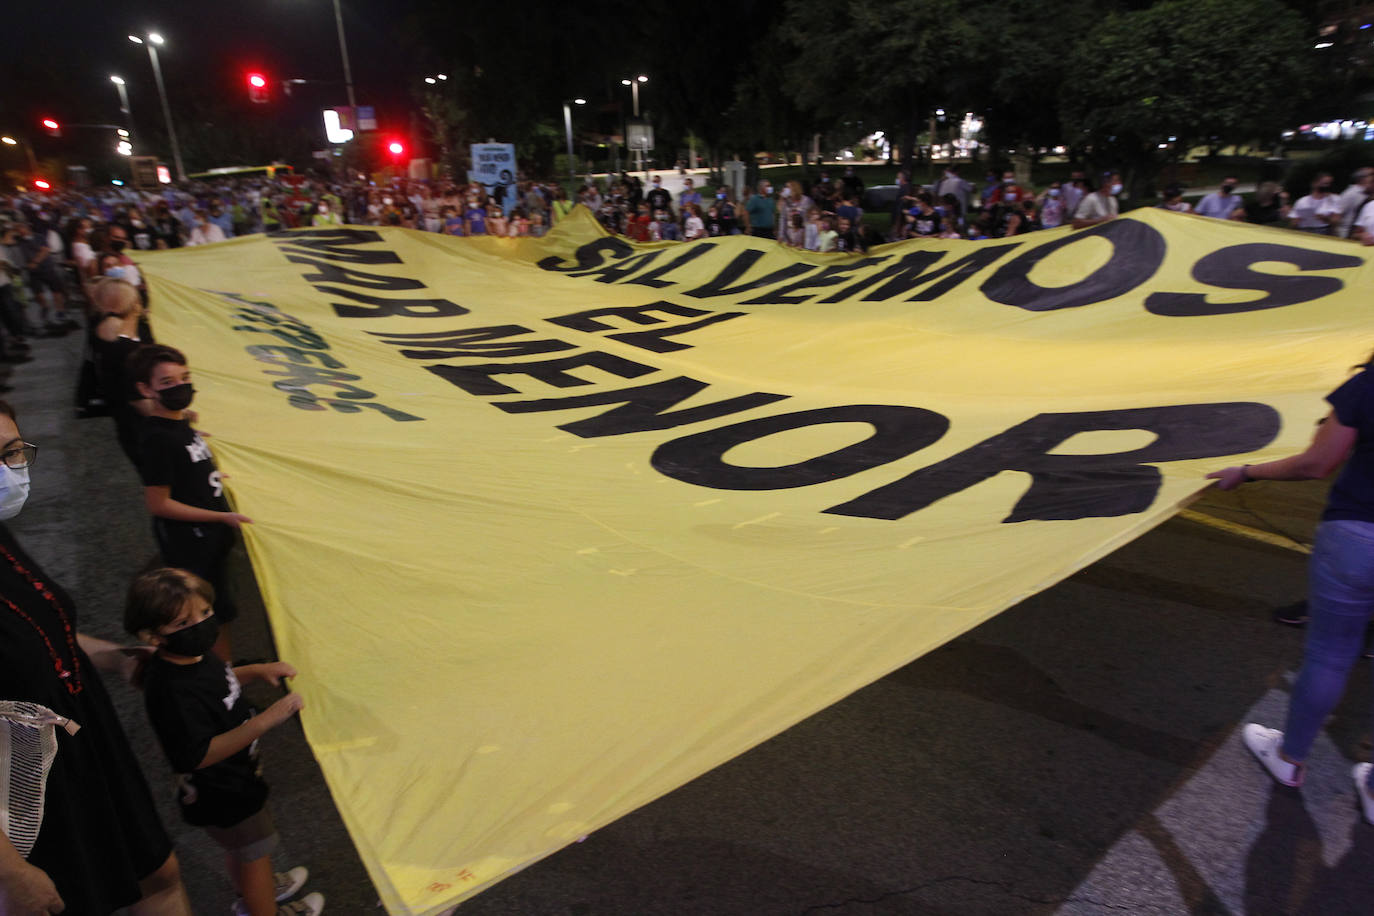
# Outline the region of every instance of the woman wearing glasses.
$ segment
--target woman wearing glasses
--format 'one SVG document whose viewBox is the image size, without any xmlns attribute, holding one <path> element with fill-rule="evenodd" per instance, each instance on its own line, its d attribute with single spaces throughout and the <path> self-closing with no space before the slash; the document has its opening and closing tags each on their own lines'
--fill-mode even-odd
<svg viewBox="0 0 1374 916">
<path fill-rule="evenodd" d="M 0 769 L 10 791 L 4 799 L 7 831 L 0 834 L 0 912 L 26 914 L 56 913 L 107 914 L 124 905 L 140 916 L 189 916 L 190 910 L 169 836 L 160 823 L 148 788 L 97 671 L 123 672 L 131 662 L 114 644 L 80 634 L 71 599 L 20 547 L 6 527 L 0 523 L 0 727 L 6 753 L 0 756 Z M 37 447 L 21 439 L 12 407 L 0 400 L 0 521 L 14 518 L 25 503 Z M 49 726 L 56 743 L 53 755 L 41 749 L 39 722 Z"/>
<path fill-rule="evenodd" d="M 1251 723 L 1243 731 L 1244 743 L 1279 783 L 1296 787 L 1303 782 L 1305 761 L 1325 720 L 1343 694 L 1348 676 L 1363 649 L 1367 626 L 1374 615 L 1374 371 L 1374 358 L 1326 398 L 1333 409 L 1320 424 L 1311 444 L 1300 454 L 1262 464 L 1231 467 L 1207 475 L 1219 480 L 1219 489 L 1228 490 L 1256 479 L 1287 480 L 1323 478 L 1345 462 L 1345 468 L 1331 489 L 1317 533 L 1309 568 L 1308 625 L 1303 664 L 1292 693 L 1284 731 Z M 1365 818 L 1374 823 L 1374 766 L 1361 762 L 1351 771 Z"/>
</svg>

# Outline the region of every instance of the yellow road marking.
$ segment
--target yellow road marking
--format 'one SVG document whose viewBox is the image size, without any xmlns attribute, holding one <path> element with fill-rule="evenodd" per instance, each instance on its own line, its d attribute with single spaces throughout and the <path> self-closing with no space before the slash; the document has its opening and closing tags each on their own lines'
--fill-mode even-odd
<svg viewBox="0 0 1374 916">
<path fill-rule="evenodd" d="M 1182 518 L 1239 536 L 1258 541 L 1304 554 L 1311 554 L 1311 547 L 1281 535 L 1226 520 L 1191 509 L 1183 509 L 1177 514 Z"/>
</svg>

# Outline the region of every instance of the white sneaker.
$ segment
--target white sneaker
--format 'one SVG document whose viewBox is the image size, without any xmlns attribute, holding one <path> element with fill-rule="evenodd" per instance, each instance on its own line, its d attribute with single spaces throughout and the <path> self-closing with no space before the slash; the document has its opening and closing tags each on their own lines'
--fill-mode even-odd
<svg viewBox="0 0 1374 916">
<path fill-rule="evenodd" d="M 1284 785 L 1295 787 L 1302 785 L 1306 768 L 1301 764 L 1290 763 L 1279 756 L 1283 735 L 1281 731 L 1264 727 L 1253 722 L 1244 726 L 1242 736 L 1244 744 L 1267 770 L 1275 780 Z"/>
<path fill-rule="evenodd" d="M 323 911 L 325 899 L 320 892 L 312 892 L 297 900 L 282 905 L 278 910 L 278 916 L 316 916 Z"/>
<path fill-rule="evenodd" d="M 1374 824 L 1374 799 L 1371 795 L 1368 786 L 1369 774 L 1374 765 L 1370 763 L 1361 763 L 1355 765 L 1352 770 L 1352 775 L 1361 804 L 1365 821 Z"/>
<path fill-rule="evenodd" d="M 308 871 L 305 867 L 296 866 L 283 873 L 274 873 L 274 880 L 275 890 L 274 899 L 278 902 L 284 901 L 295 895 L 304 885 L 308 877 Z M 247 916 L 247 909 L 242 898 L 237 898 L 232 909 L 234 916 Z"/>
</svg>

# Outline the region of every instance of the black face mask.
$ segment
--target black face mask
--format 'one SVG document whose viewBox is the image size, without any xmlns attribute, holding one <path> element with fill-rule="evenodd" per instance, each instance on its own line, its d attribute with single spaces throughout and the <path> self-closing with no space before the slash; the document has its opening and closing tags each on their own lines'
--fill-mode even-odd
<svg viewBox="0 0 1374 916">
<path fill-rule="evenodd" d="M 159 402 L 165 409 L 173 411 L 183 410 L 191 404 L 194 394 L 194 389 L 191 383 L 182 384 L 163 389 L 157 392 L 157 398 Z"/>
<path fill-rule="evenodd" d="M 127 241 L 120 239 L 113 239 L 110 243 L 111 249 L 116 252 L 122 252 L 127 245 Z"/>
<path fill-rule="evenodd" d="M 162 636 L 163 642 L 162 648 L 168 652 L 182 657 L 197 657 L 205 655 L 212 647 L 219 633 L 219 623 L 217 617 L 211 615 L 198 623 Z"/>
<path fill-rule="evenodd" d="M 1229 194 L 1233 191 L 1235 186 L 1229 183 L 1221 184 L 1221 189 L 1223 193 Z"/>
</svg>

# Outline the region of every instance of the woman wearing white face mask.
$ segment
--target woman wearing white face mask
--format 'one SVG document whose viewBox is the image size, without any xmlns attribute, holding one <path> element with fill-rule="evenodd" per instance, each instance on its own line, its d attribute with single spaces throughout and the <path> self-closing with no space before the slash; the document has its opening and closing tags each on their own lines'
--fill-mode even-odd
<svg viewBox="0 0 1374 916">
<path fill-rule="evenodd" d="M 151 793 L 125 737 L 98 672 L 125 672 L 130 661 L 115 645 L 78 633 L 75 611 L 67 594 L 21 549 L 5 526 L 0 524 L 0 705 L 8 713 L 0 722 L 12 740 L 2 761 L 8 786 L 27 790 L 9 793 L 6 802 L 6 833 L 0 833 L 0 912 L 9 913 L 107 913 L 126 905 L 136 916 L 188 916 L 191 912 L 170 840 L 156 813 Z M 22 440 L 10 406 L 0 401 L 0 519 L 12 519 L 26 503 L 30 470 L 38 448 Z M 55 754 L 27 754 L 22 751 L 37 738 L 39 721 L 52 729 Z"/>
</svg>

